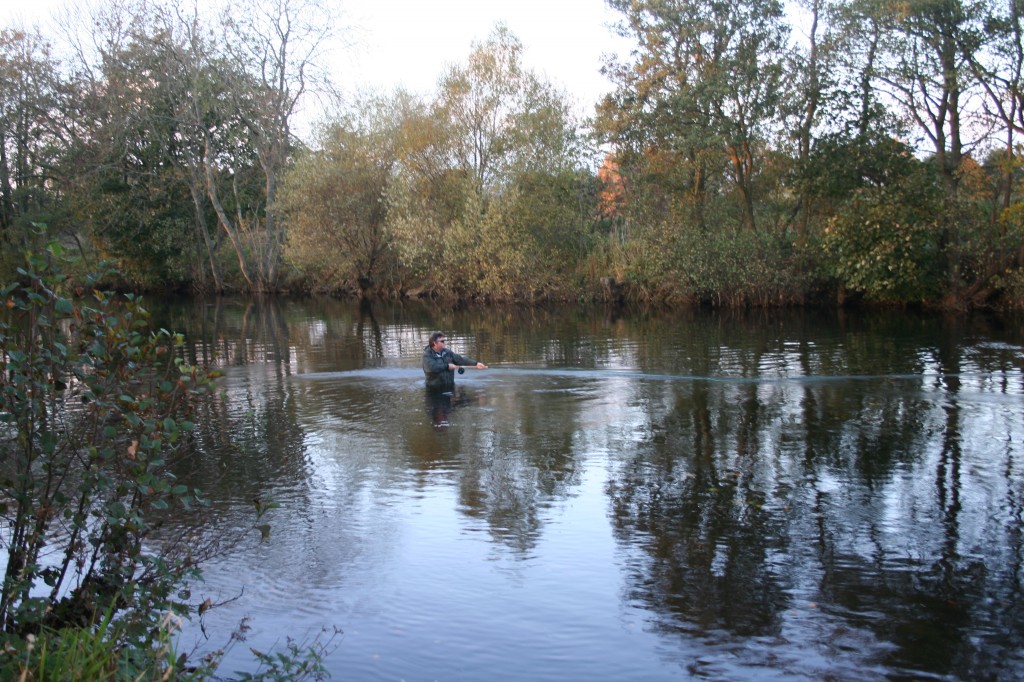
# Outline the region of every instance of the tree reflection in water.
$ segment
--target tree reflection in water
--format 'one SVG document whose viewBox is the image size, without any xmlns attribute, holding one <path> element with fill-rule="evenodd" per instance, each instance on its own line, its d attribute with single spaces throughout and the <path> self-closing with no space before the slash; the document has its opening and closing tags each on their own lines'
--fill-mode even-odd
<svg viewBox="0 0 1024 682">
<path fill-rule="evenodd" d="M 695 676 L 755 678 L 753 671 L 850 679 L 929 676 L 1011 679 L 1024 669 L 1024 546 L 1024 482 L 1019 441 L 1024 430 L 1021 333 L 915 316 L 840 316 L 820 322 L 805 314 L 686 314 L 669 321 L 652 316 L 612 319 L 571 311 L 444 312 L 390 306 L 377 309 L 320 301 L 291 304 L 256 300 L 179 309 L 166 326 L 191 333 L 193 359 L 226 367 L 223 391 L 200 424 L 202 441 L 213 453 L 190 473 L 219 505 L 244 504 L 260 494 L 283 499 L 281 544 L 262 550 L 298 584 L 317 576 L 318 598 L 345 603 L 348 573 L 373 563 L 372 575 L 399 572 L 406 500 L 446 500 L 462 522 L 525 568 L 544 561 L 554 539 L 573 543 L 573 530 L 560 526 L 560 512 L 599 478 L 594 525 L 611 526 L 625 599 L 607 609 L 637 609 L 664 640 L 679 646 L 667 655 Z M 487 360 L 493 370 L 466 378 L 454 395 L 425 395 L 418 361 L 428 333 L 443 327 L 459 348 Z M 460 573 L 461 536 L 435 551 Z M 569 580 L 581 567 L 559 565 Z M 521 590 L 528 611 L 532 592 Z"/>
<path fill-rule="evenodd" d="M 882 379 L 853 391 L 844 382 L 725 386 L 701 382 L 670 387 L 671 408 L 651 413 L 650 438 L 635 444 L 608 485 L 617 537 L 629 553 L 631 598 L 660 614 L 660 628 L 739 642 L 750 636 L 791 643 L 810 636 L 836 647 L 838 656 L 910 675 L 972 670 L 994 679 L 1020 670 L 1020 648 L 1024 643 L 1021 606 L 1021 472 L 1018 464 L 1019 410 L 965 409 L 958 357 L 939 348 L 934 359 L 943 375 L 906 381 Z M 647 405 L 665 404 L 664 396 Z"/>
</svg>

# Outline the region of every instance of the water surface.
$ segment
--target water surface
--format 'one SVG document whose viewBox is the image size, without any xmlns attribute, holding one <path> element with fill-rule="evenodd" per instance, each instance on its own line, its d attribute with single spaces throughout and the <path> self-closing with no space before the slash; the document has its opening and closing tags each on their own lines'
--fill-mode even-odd
<svg viewBox="0 0 1024 682">
<path fill-rule="evenodd" d="M 184 630 L 181 646 L 221 647 L 240 618 L 249 616 L 247 640 L 229 653 L 221 672 L 254 669 L 246 647 L 265 649 L 336 626 L 344 632 L 324 663 L 336 680 L 786 679 L 1016 679 L 1024 677 L 1024 472 L 1024 331 L 1020 321 L 914 315 L 787 312 L 647 314 L 572 309 L 448 311 L 415 304 L 363 308 L 344 302 L 189 301 L 157 306 L 160 324 L 186 331 L 192 359 L 223 367 L 222 395 L 203 420 L 208 448 L 196 478 L 212 499 L 206 533 L 246 526 L 256 498 L 274 498 L 271 537 L 223 547 L 193 590 L 193 601 L 230 602 L 210 612 Z M 446 331 L 451 349 L 487 362 L 493 369 L 457 376 L 457 393 L 440 399 L 425 392 L 419 361 L 428 335 L 434 328 Z"/>
</svg>

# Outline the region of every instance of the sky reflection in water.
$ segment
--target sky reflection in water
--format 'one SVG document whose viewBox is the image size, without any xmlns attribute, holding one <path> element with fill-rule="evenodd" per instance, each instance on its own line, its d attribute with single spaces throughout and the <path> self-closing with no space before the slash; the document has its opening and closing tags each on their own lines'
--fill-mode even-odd
<svg viewBox="0 0 1024 682">
<path fill-rule="evenodd" d="M 844 316 L 779 313 L 609 317 L 599 311 L 433 313 L 421 307 L 363 309 L 338 302 L 251 303 L 168 305 L 163 325 L 187 330 L 195 359 L 225 366 L 224 398 L 207 425 L 208 461 L 195 477 L 215 501 L 208 529 L 242 524 L 255 495 L 276 499 L 271 541 L 243 545 L 210 564 L 194 596 L 239 599 L 207 615 L 208 648 L 220 646 L 241 615 L 252 616 L 247 646 L 266 649 L 283 638 L 337 625 L 346 633 L 326 662 L 335 679 L 783 679 L 911 677 L 1015 679 L 1024 674 L 1022 580 L 1024 360 L 1020 325 L 896 315 Z M 454 350 L 480 358 L 495 369 L 459 376 L 456 395 L 439 401 L 424 390 L 418 358 L 432 328 L 445 329 Z M 252 667 L 243 645 L 229 656 L 223 671 Z M 182 635 L 183 644 L 203 639 L 194 625 Z"/>
</svg>

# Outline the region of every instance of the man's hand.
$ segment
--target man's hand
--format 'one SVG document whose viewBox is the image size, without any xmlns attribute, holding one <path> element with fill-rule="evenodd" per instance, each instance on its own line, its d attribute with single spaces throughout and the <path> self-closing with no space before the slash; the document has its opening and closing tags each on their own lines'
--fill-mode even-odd
<svg viewBox="0 0 1024 682">
<path fill-rule="evenodd" d="M 478 369 L 488 369 L 487 365 L 481 362 L 479 362 L 474 366 Z"/>
</svg>

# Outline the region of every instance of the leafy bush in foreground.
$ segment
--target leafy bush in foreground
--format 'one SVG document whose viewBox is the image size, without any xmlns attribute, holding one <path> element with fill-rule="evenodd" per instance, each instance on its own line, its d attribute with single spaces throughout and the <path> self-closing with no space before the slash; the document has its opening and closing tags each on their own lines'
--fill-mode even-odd
<svg viewBox="0 0 1024 682">
<path fill-rule="evenodd" d="M 0 326 L 0 536 L 7 555 L 0 595 L 0 633 L 8 647 L 39 655 L 71 655 L 75 648 L 67 637 L 53 637 L 53 633 L 79 629 L 97 630 L 103 621 L 104 638 L 116 651 L 146 652 L 161 648 L 168 629 L 160 624 L 166 613 L 188 611 L 175 591 L 185 578 L 198 575 L 197 562 L 184 542 L 147 543 L 166 510 L 206 504 L 198 491 L 179 484 L 172 472 L 175 460 L 188 451 L 190 410 L 196 398 L 212 390 L 214 375 L 184 362 L 176 351 L 183 339 L 164 330 L 149 331 L 149 315 L 136 298 L 89 290 L 90 280 L 77 288 L 60 270 L 60 247 L 53 243 L 42 255 L 30 255 L 18 272 L 20 281 L 0 289 L 6 315 Z M 30 637 L 56 645 L 57 650 L 31 646 Z"/>
<path fill-rule="evenodd" d="M 0 679 L 37 680 L 133 680 L 204 679 L 214 673 L 224 651 L 216 651 L 195 665 L 175 655 L 171 641 L 180 619 L 193 611 L 184 582 L 198 576 L 206 547 L 184 532 L 157 531 L 173 511 L 192 510 L 207 505 L 199 490 L 180 484 L 175 474 L 197 450 L 190 419 L 196 405 L 213 391 L 216 374 L 182 360 L 182 336 L 151 328 L 150 317 L 137 298 L 91 289 L 95 276 L 77 285 L 61 270 L 61 247 L 51 243 L 42 254 L 29 254 L 17 282 L 0 288 L 0 545 L 7 551 L 0 594 Z M 245 679 L 296 679 L 324 673 L 321 663 L 328 642 L 290 643 L 287 653 L 254 653 L 260 668 Z M 274 505 L 257 502 L 256 520 Z M 214 548 L 225 540 L 215 531 Z M 268 526 L 252 526 L 265 534 Z"/>
</svg>

